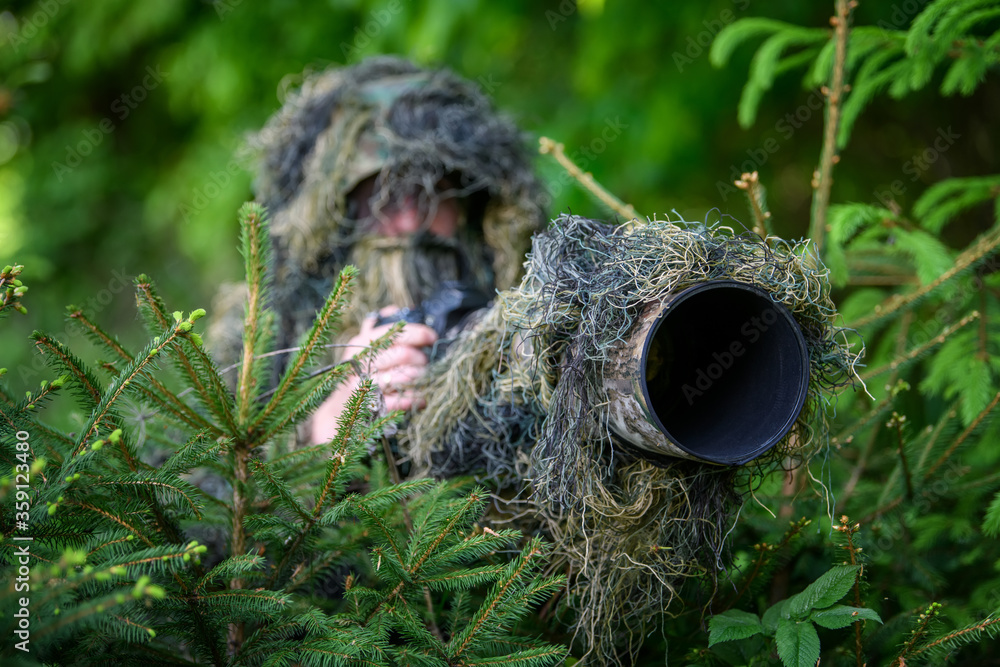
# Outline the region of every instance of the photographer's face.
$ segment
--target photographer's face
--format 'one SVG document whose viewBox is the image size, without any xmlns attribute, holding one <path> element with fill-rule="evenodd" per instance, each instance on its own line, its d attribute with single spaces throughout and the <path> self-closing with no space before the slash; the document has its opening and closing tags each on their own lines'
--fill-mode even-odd
<svg viewBox="0 0 1000 667">
<path fill-rule="evenodd" d="M 436 187 L 436 195 L 424 204 L 424 211 L 418 203 L 418 196 L 409 193 L 398 202 L 387 204 L 374 215 L 375 204 L 373 200 L 376 178 L 372 177 L 360 183 L 350 195 L 357 218 L 365 224 L 374 235 L 385 237 L 401 237 L 422 232 L 442 238 L 454 238 L 462 221 L 462 209 L 459 200 L 450 194 L 454 190 L 449 179 L 443 179 Z"/>
<path fill-rule="evenodd" d="M 349 196 L 349 216 L 356 221 L 358 237 L 352 244 L 347 261 L 358 269 L 347 320 L 361 322 L 366 314 L 386 306 L 416 307 L 433 294 L 443 281 L 459 281 L 487 291 L 492 291 L 492 274 L 484 268 L 481 236 L 467 233 L 464 194 L 446 178 L 440 180 L 430 195 L 421 190 L 410 196 L 380 194 L 376 176 L 360 183 Z"/>
<path fill-rule="evenodd" d="M 416 233 L 422 229 L 423 225 L 415 200 L 411 195 L 404 199 L 401 205 L 387 208 L 383 213 L 383 217 L 377 223 L 375 230 L 379 235 L 393 237 L 402 236 Z M 426 230 L 432 235 L 444 238 L 453 238 L 457 232 L 459 221 L 460 211 L 458 202 L 453 196 L 439 201 Z"/>
</svg>

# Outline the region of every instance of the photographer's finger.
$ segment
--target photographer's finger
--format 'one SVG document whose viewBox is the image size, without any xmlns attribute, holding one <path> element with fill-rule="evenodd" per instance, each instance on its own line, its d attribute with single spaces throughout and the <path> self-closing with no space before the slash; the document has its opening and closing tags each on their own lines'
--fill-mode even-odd
<svg viewBox="0 0 1000 667">
<path fill-rule="evenodd" d="M 437 341 L 437 333 L 430 327 L 422 324 L 414 323 L 408 323 L 403 329 L 399 336 L 395 339 L 394 344 L 408 345 L 414 347 L 423 347 L 431 345 Z"/>
<path fill-rule="evenodd" d="M 396 344 L 381 353 L 373 360 L 373 369 L 379 371 L 386 371 L 398 367 L 407 366 L 422 367 L 427 365 L 428 359 L 426 355 L 419 349 L 406 345 L 400 345 Z"/>
<path fill-rule="evenodd" d="M 424 370 L 423 366 L 406 365 L 408 366 L 395 366 L 390 370 L 386 370 L 374 373 L 371 376 L 374 383 L 378 385 L 384 394 L 393 394 L 404 393 L 410 389 L 410 385 L 413 381 L 421 376 Z"/>
<path fill-rule="evenodd" d="M 376 324 L 380 318 L 386 317 L 394 314 L 400 310 L 399 306 L 391 305 L 382 308 L 378 311 L 367 314 L 363 320 L 359 331 L 359 335 L 366 334 L 371 334 L 377 327 L 385 327 L 386 332 L 391 324 L 378 325 Z M 373 339 L 369 335 L 368 340 Z"/>
<path fill-rule="evenodd" d="M 408 391 L 400 394 L 385 395 L 385 406 L 388 411 L 393 411 L 398 410 L 405 411 L 413 409 L 420 409 L 426 406 L 426 401 L 418 394 L 412 391 Z"/>
</svg>

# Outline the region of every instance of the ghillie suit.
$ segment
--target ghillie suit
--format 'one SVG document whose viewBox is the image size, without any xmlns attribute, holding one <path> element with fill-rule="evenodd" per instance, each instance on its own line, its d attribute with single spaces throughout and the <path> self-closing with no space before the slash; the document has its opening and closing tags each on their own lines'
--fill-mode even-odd
<svg viewBox="0 0 1000 667">
<path fill-rule="evenodd" d="M 352 263 L 360 265 L 352 304 L 343 321 L 349 327 L 379 305 L 415 306 L 429 294 L 434 282 L 456 278 L 490 293 L 516 285 L 532 233 L 544 226 L 544 215 L 538 203 L 541 191 L 531 168 L 524 135 L 509 120 L 498 114 L 477 87 L 447 71 L 426 71 L 398 57 L 376 57 L 350 67 L 333 69 L 309 76 L 249 144 L 261 164 L 255 184 L 257 199 L 269 209 L 275 256 L 273 297 L 279 319 L 278 348 L 293 347 L 325 300 L 341 267 Z M 438 260 L 433 248 L 416 253 L 399 239 L 378 238 L 369 224 L 409 196 L 425 221 L 432 219 L 443 197 L 454 197 L 464 203 L 464 221 L 453 244 L 460 246 L 465 259 L 458 268 Z M 388 269 L 366 271 L 364 264 L 373 254 L 396 254 Z M 218 309 L 241 303 L 241 293 L 228 296 Z M 216 341 L 220 353 L 239 346 Z M 228 330 L 215 336 L 234 338 Z M 443 247 L 442 256 L 455 248 Z"/>
<path fill-rule="evenodd" d="M 521 286 L 501 293 L 492 307 L 452 345 L 446 358 L 430 367 L 423 390 L 429 402 L 406 431 L 412 456 L 438 475 L 477 469 L 513 489 L 530 489 L 514 506 L 522 517 L 535 517 L 555 544 L 573 578 L 567 599 L 575 617 L 575 629 L 596 664 L 610 664 L 633 652 L 664 616 L 686 578 L 697 576 L 712 580 L 724 565 L 724 541 L 738 507 L 749 490 L 753 470 L 806 459 L 821 446 L 812 428 L 824 390 L 853 381 L 856 358 L 850 351 L 844 332 L 836 328 L 827 271 L 805 245 L 735 234 L 727 228 L 654 221 L 615 226 L 573 216 L 562 216 L 536 237 Z M 722 467 L 696 461 L 639 456 L 623 446 L 609 428 L 609 400 L 601 379 L 612 349 L 621 343 L 647 304 L 663 300 L 690 285 L 725 278 L 757 286 L 792 313 L 807 343 L 809 375 L 805 406 L 787 436 L 748 466 Z"/>
</svg>

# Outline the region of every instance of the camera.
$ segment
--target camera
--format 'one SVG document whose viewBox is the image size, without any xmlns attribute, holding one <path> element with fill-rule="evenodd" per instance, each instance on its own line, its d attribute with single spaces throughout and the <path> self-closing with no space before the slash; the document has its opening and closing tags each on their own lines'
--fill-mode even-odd
<svg viewBox="0 0 1000 667">
<path fill-rule="evenodd" d="M 393 314 L 377 318 L 376 326 L 400 321 L 423 324 L 433 329 L 438 336 L 438 340 L 428 352 L 428 356 L 432 361 L 443 356 L 450 342 L 449 335 L 453 336 L 463 329 L 471 315 L 490 304 L 491 296 L 478 288 L 459 281 L 444 281 L 433 294 L 415 308 L 403 308 Z"/>
</svg>

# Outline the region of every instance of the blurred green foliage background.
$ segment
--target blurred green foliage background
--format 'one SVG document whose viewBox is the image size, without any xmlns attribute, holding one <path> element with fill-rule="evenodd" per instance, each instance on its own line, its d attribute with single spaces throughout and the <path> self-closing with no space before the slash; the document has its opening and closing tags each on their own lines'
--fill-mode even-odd
<svg viewBox="0 0 1000 667">
<path fill-rule="evenodd" d="M 828 26 L 832 2 L 716 0 L 698 3 L 653 3 L 640 0 L 459 0 L 195 1 L 164 2 L 45 0 L 12 3 L 0 12 L 0 263 L 24 263 L 31 315 L 10 320 L 0 332 L 0 349 L 12 386 L 34 386 L 47 375 L 31 364 L 27 335 L 32 328 L 64 333 L 63 306 L 82 305 L 111 331 L 138 336 L 129 280 L 142 271 L 156 279 L 169 303 L 186 310 L 208 305 L 220 281 L 240 279 L 235 209 L 252 196 L 250 166 L 234 157 L 246 134 L 259 128 L 305 71 L 381 53 L 402 53 L 423 64 L 445 66 L 477 82 L 531 135 L 552 137 L 611 191 L 646 215 L 680 215 L 690 220 L 749 219 L 743 197 L 730 185 L 742 170 L 758 169 L 769 194 L 777 232 L 792 238 L 806 234 L 812 176 L 818 157 L 823 116 L 817 92 L 802 89 L 800 70 L 778 79 L 753 127 L 744 131 L 736 123 L 736 106 L 755 45 L 746 47 L 725 70 L 713 70 L 707 54 L 713 37 L 724 25 L 744 16 L 766 16 L 807 26 Z M 934 91 L 899 102 L 880 97 L 861 120 L 835 174 L 833 201 L 870 201 L 896 177 L 905 179 L 904 205 L 941 178 L 995 172 L 998 148 L 989 130 L 1000 113 L 1000 87 L 993 81 L 942 109 Z M 609 213 L 576 186 L 550 158 L 538 158 L 553 198 L 550 209 L 606 218 Z M 921 0 L 865 0 L 855 12 L 855 22 L 903 29 L 925 3 Z M 908 167 L 955 118 L 963 118 L 952 147 L 910 177 Z M 985 213 L 953 228 L 952 247 L 959 247 L 990 222 Z"/>
</svg>

